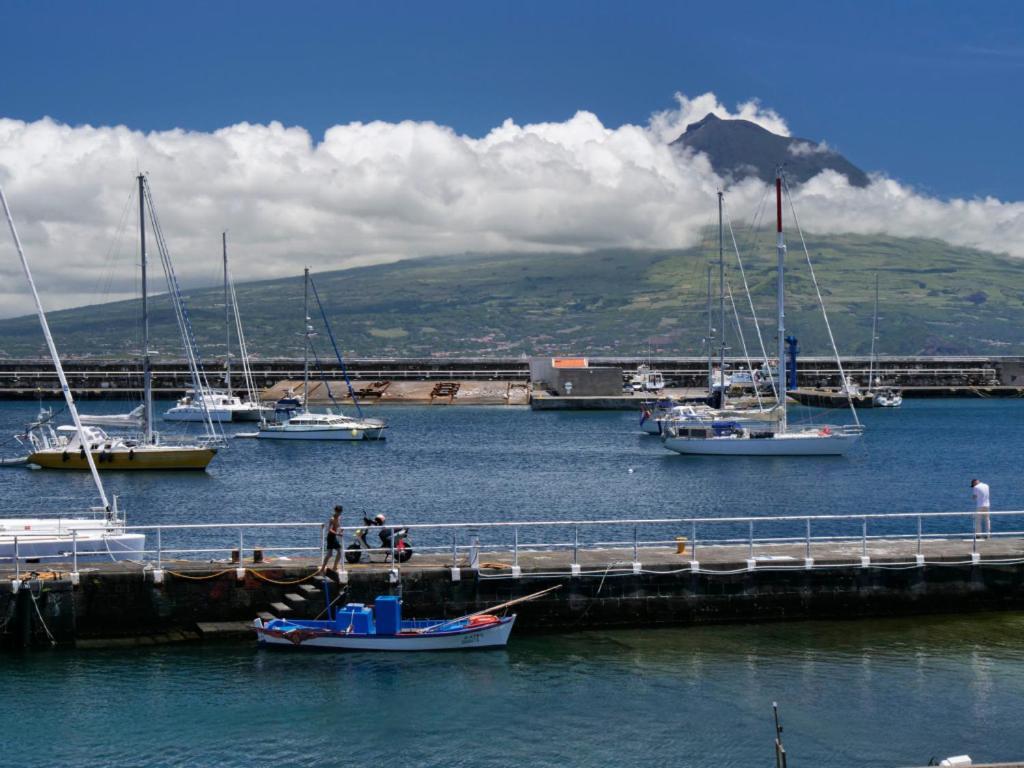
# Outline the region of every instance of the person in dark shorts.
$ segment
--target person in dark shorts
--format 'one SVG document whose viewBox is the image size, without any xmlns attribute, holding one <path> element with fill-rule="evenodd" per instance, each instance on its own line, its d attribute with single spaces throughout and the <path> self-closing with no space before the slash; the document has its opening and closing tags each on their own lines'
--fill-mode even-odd
<svg viewBox="0 0 1024 768">
<path fill-rule="evenodd" d="M 336 505 L 330 518 L 327 525 L 325 548 L 325 552 L 322 564 L 315 575 L 319 576 L 324 574 L 327 568 L 327 564 L 331 556 L 333 550 L 334 556 L 333 570 L 337 571 L 342 551 L 340 536 L 342 505 Z"/>
</svg>

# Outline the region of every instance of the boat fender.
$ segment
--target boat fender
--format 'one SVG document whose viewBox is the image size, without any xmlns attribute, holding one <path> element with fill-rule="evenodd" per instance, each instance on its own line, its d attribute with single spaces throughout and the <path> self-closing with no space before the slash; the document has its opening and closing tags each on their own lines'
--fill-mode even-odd
<svg viewBox="0 0 1024 768">
<path fill-rule="evenodd" d="M 81 459 L 85 459 L 85 450 L 84 448 L 80 448 L 79 455 Z"/>
<path fill-rule="evenodd" d="M 135 454 L 134 449 L 130 449 L 128 454 L 129 460 L 134 460 L 135 456 Z"/>
<path fill-rule="evenodd" d="M 489 614 L 470 617 L 468 624 L 469 628 L 493 625 L 499 622 L 498 618 Z"/>
<path fill-rule="evenodd" d="M 832 434 L 832 431 L 830 427 L 826 426 L 819 431 L 820 436 L 828 436 Z"/>
<path fill-rule="evenodd" d="M 69 456 L 67 451 L 63 451 L 62 454 L 62 461 L 65 462 L 69 460 Z"/>
</svg>

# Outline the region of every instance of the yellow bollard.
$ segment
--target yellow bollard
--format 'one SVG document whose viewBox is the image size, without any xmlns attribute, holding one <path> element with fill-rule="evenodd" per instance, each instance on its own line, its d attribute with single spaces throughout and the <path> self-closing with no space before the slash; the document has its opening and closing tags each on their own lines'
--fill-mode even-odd
<svg viewBox="0 0 1024 768">
<path fill-rule="evenodd" d="M 677 536 L 675 540 L 677 544 L 677 554 L 682 555 L 686 553 L 686 549 L 687 537 Z"/>
</svg>

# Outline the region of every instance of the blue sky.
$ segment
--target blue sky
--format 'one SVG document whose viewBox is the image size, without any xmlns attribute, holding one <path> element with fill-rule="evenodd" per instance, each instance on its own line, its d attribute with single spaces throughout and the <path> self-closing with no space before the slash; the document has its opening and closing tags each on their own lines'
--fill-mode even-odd
<svg viewBox="0 0 1024 768">
<path fill-rule="evenodd" d="M 865 169 L 883 171 L 932 195 L 1023 198 L 1024 154 L 1017 150 L 1024 113 L 1019 84 L 1024 71 L 1024 4 L 984 2 L 790 3 L 520 2 L 279 3 L 256 2 L 94 3 L 4 1 L 0 32 L 7 72 L 0 80 L 0 116 L 31 120 L 46 115 L 71 123 L 119 124 L 146 130 L 176 127 L 206 131 L 245 120 L 305 126 L 318 138 L 329 125 L 357 120 L 433 120 L 477 136 L 509 117 L 519 122 L 564 120 L 580 108 L 592 111 L 608 126 L 645 122 L 652 111 L 671 107 L 675 90 L 692 95 L 713 90 L 726 105 L 755 97 L 784 116 L 794 134 L 827 141 Z"/>
</svg>

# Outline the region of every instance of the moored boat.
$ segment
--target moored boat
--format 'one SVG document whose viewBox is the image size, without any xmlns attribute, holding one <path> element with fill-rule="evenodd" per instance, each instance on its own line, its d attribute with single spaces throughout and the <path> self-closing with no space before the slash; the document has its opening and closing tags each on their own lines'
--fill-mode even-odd
<svg viewBox="0 0 1024 768">
<path fill-rule="evenodd" d="M 844 455 L 861 437 L 863 429 L 851 404 L 855 424 L 849 425 L 828 425 L 794 428 L 788 424 L 785 389 L 780 378 L 777 405 L 772 411 L 775 423 L 767 428 L 752 427 L 735 421 L 693 423 L 687 420 L 662 424 L 662 438 L 665 448 L 681 454 L 751 456 L 801 456 Z M 781 170 L 775 180 L 776 214 L 778 357 L 781 377 L 784 369 L 786 334 L 784 319 L 784 285 L 786 245 L 783 230 Z M 829 335 L 841 373 L 847 385 L 846 395 L 849 400 L 851 381 L 846 379 L 829 327 Z M 827 327 L 828 323 L 819 294 L 819 299 Z M 810 256 L 805 252 L 810 269 Z M 720 212 L 722 197 L 719 193 Z"/>
<path fill-rule="evenodd" d="M 485 612 L 451 620 L 411 620 L 401 618 L 401 600 L 395 596 L 379 596 L 371 607 L 358 603 L 350 603 L 335 611 L 331 620 L 305 620 L 275 619 L 265 623 L 257 617 L 253 624 L 260 645 L 342 651 L 429 651 L 505 647 L 517 616 L 496 617 Z"/>
<path fill-rule="evenodd" d="M 207 403 L 199 400 L 200 420 L 204 422 L 205 435 L 195 440 L 183 436 L 176 440 L 163 439 L 153 428 L 152 365 L 150 355 L 149 331 L 146 230 L 147 212 L 155 235 L 156 249 L 172 290 L 170 294 L 193 384 L 193 391 L 208 391 L 198 360 L 198 355 L 169 255 L 156 215 L 146 176 L 137 176 L 139 203 L 139 238 L 142 327 L 143 404 L 129 414 L 106 416 L 85 420 L 92 424 L 121 425 L 129 426 L 141 416 L 142 435 L 127 437 L 113 436 L 95 426 L 78 429 L 70 426 L 54 429 L 47 419 L 40 419 L 27 430 L 32 451 L 26 463 L 40 468 L 85 470 L 93 466 L 85 454 L 90 453 L 96 467 L 103 470 L 204 470 L 217 453 L 217 446 L 223 444 L 223 438 L 214 432 L 214 418 Z"/>
</svg>

